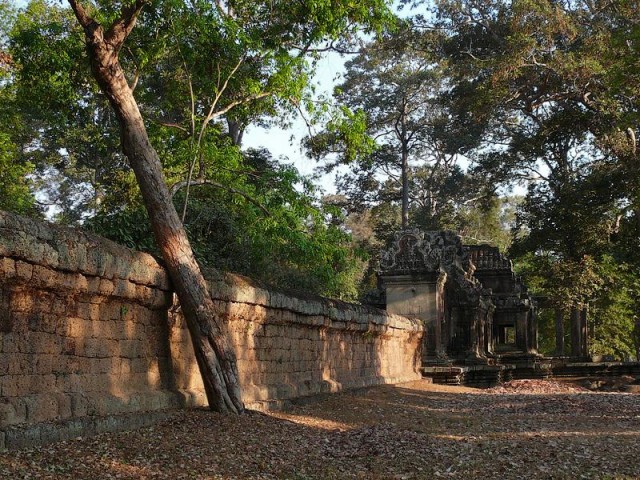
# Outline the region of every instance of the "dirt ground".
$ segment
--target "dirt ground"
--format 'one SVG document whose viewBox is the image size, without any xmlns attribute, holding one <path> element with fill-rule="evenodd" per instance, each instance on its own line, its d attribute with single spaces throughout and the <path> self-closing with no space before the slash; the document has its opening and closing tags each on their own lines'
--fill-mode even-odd
<svg viewBox="0 0 640 480">
<path fill-rule="evenodd" d="M 470 479 L 568 479 L 591 478 L 614 479 L 640 478 L 640 395 L 625 393 L 596 393 L 551 382 L 522 381 L 489 390 L 432 385 L 424 382 L 372 388 L 354 393 L 338 394 L 282 412 L 269 414 L 251 413 L 238 417 L 223 416 L 203 410 L 171 413 L 162 424 L 134 431 L 73 440 L 43 447 L 0 454 L 0 479 L 268 479 L 430 479 L 447 478 Z"/>
</svg>

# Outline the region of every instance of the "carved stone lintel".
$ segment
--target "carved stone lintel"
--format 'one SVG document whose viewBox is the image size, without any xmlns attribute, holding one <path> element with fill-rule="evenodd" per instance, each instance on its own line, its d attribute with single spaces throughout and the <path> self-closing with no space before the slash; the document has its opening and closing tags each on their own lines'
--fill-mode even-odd
<svg viewBox="0 0 640 480">
<path fill-rule="evenodd" d="M 426 272 L 434 273 L 440 270 L 448 271 L 450 267 L 457 264 L 461 268 L 468 257 L 462 246 L 461 238 L 450 231 L 434 231 L 422 232 L 416 229 L 408 229 L 396 232 L 391 246 L 388 250 L 381 252 L 380 266 L 379 270 L 381 274 L 402 274 Z"/>
</svg>

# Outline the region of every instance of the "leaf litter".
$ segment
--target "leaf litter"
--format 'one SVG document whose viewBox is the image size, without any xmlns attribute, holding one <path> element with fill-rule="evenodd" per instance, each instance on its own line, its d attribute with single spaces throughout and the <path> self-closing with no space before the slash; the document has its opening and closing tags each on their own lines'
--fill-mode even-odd
<svg viewBox="0 0 640 480">
<path fill-rule="evenodd" d="M 475 479 L 625 479 L 640 478 L 640 464 L 636 458 L 640 447 L 640 394 L 591 392 L 577 385 L 539 380 L 516 380 L 488 390 L 436 385 L 423 381 L 337 394 L 294 406 L 288 411 L 265 414 L 254 412 L 238 417 L 221 415 L 204 410 L 172 411 L 160 424 L 128 432 L 110 433 L 27 449 L 0 453 L 0 479 L 295 479 L 423 479 L 446 478 Z"/>
</svg>

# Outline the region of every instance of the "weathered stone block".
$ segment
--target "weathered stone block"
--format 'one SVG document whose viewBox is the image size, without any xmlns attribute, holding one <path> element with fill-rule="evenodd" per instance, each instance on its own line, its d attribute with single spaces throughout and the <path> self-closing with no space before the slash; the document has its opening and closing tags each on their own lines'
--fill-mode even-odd
<svg viewBox="0 0 640 480">
<path fill-rule="evenodd" d="M 58 406 L 58 419 L 63 420 L 67 419 L 72 418 L 71 396 L 66 394 L 61 394 L 59 393 L 54 395 Z"/>
<path fill-rule="evenodd" d="M 62 352 L 64 343 L 64 338 L 58 335 L 44 332 L 33 332 L 30 336 L 30 341 L 32 345 L 32 352 L 38 354 L 59 354 Z"/>
<path fill-rule="evenodd" d="M 23 282 L 28 283 L 32 280 L 33 274 L 33 265 L 22 261 L 16 261 L 16 276 L 19 280 Z"/>
<path fill-rule="evenodd" d="M 83 393 L 80 392 L 69 395 L 71 402 L 71 410 L 73 418 L 83 417 L 88 414 L 88 410 L 89 402 L 87 396 Z"/>
<path fill-rule="evenodd" d="M 24 413 L 26 410 L 21 413 L 16 411 L 15 405 L 11 402 L 9 398 L 2 398 L 0 401 L 0 426 L 8 426 L 13 425 L 24 422 L 27 419 Z"/>
<path fill-rule="evenodd" d="M 0 283 L 4 283 L 16 277 L 17 273 L 16 272 L 16 264 L 14 260 L 10 258 L 2 257 L 0 260 Z"/>
<path fill-rule="evenodd" d="M 38 395 L 30 395 L 23 398 L 26 406 L 26 422 L 33 423 L 44 422 L 49 420 L 58 419 L 58 403 L 55 398 L 55 397 L 50 394 L 42 394 Z"/>
</svg>

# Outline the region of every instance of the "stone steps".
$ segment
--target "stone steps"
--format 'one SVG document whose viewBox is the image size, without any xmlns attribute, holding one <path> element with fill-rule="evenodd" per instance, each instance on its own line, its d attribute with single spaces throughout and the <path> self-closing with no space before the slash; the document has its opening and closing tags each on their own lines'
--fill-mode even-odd
<svg viewBox="0 0 640 480">
<path fill-rule="evenodd" d="M 422 367 L 423 376 L 432 379 L 433 383 L 451 385 L 462 385 L 483 388 L 494 386 L 502 382 L 507 381 L 513 378 L 513 367 L 509 365 L 474 365 L 470 366 L 448 366 Z"/>
<path fill-rule="evenodd" d="M 601 376 L 615 376 L 628 375 L 640 377 L 640 362 L 576 362 L 570 363 L 551 364 L 551 367 L 554 377 L 578 377 Z"/>
<path fill-rule="evenodd" d="M 574 377 L 586 377 L 617 376 L 628 375 L 640 378 L 640 362 L 560 362 L 548 358 L 544 359 L 517 358 L 501 359 L 498 365 L 460 365 L 426 366 L 422 367 L 423 377 L 431 378 L 434 384 L 461 385 L 475 387 L 490 387 L 512 379 L 544 379 Z"/>
</svg>

